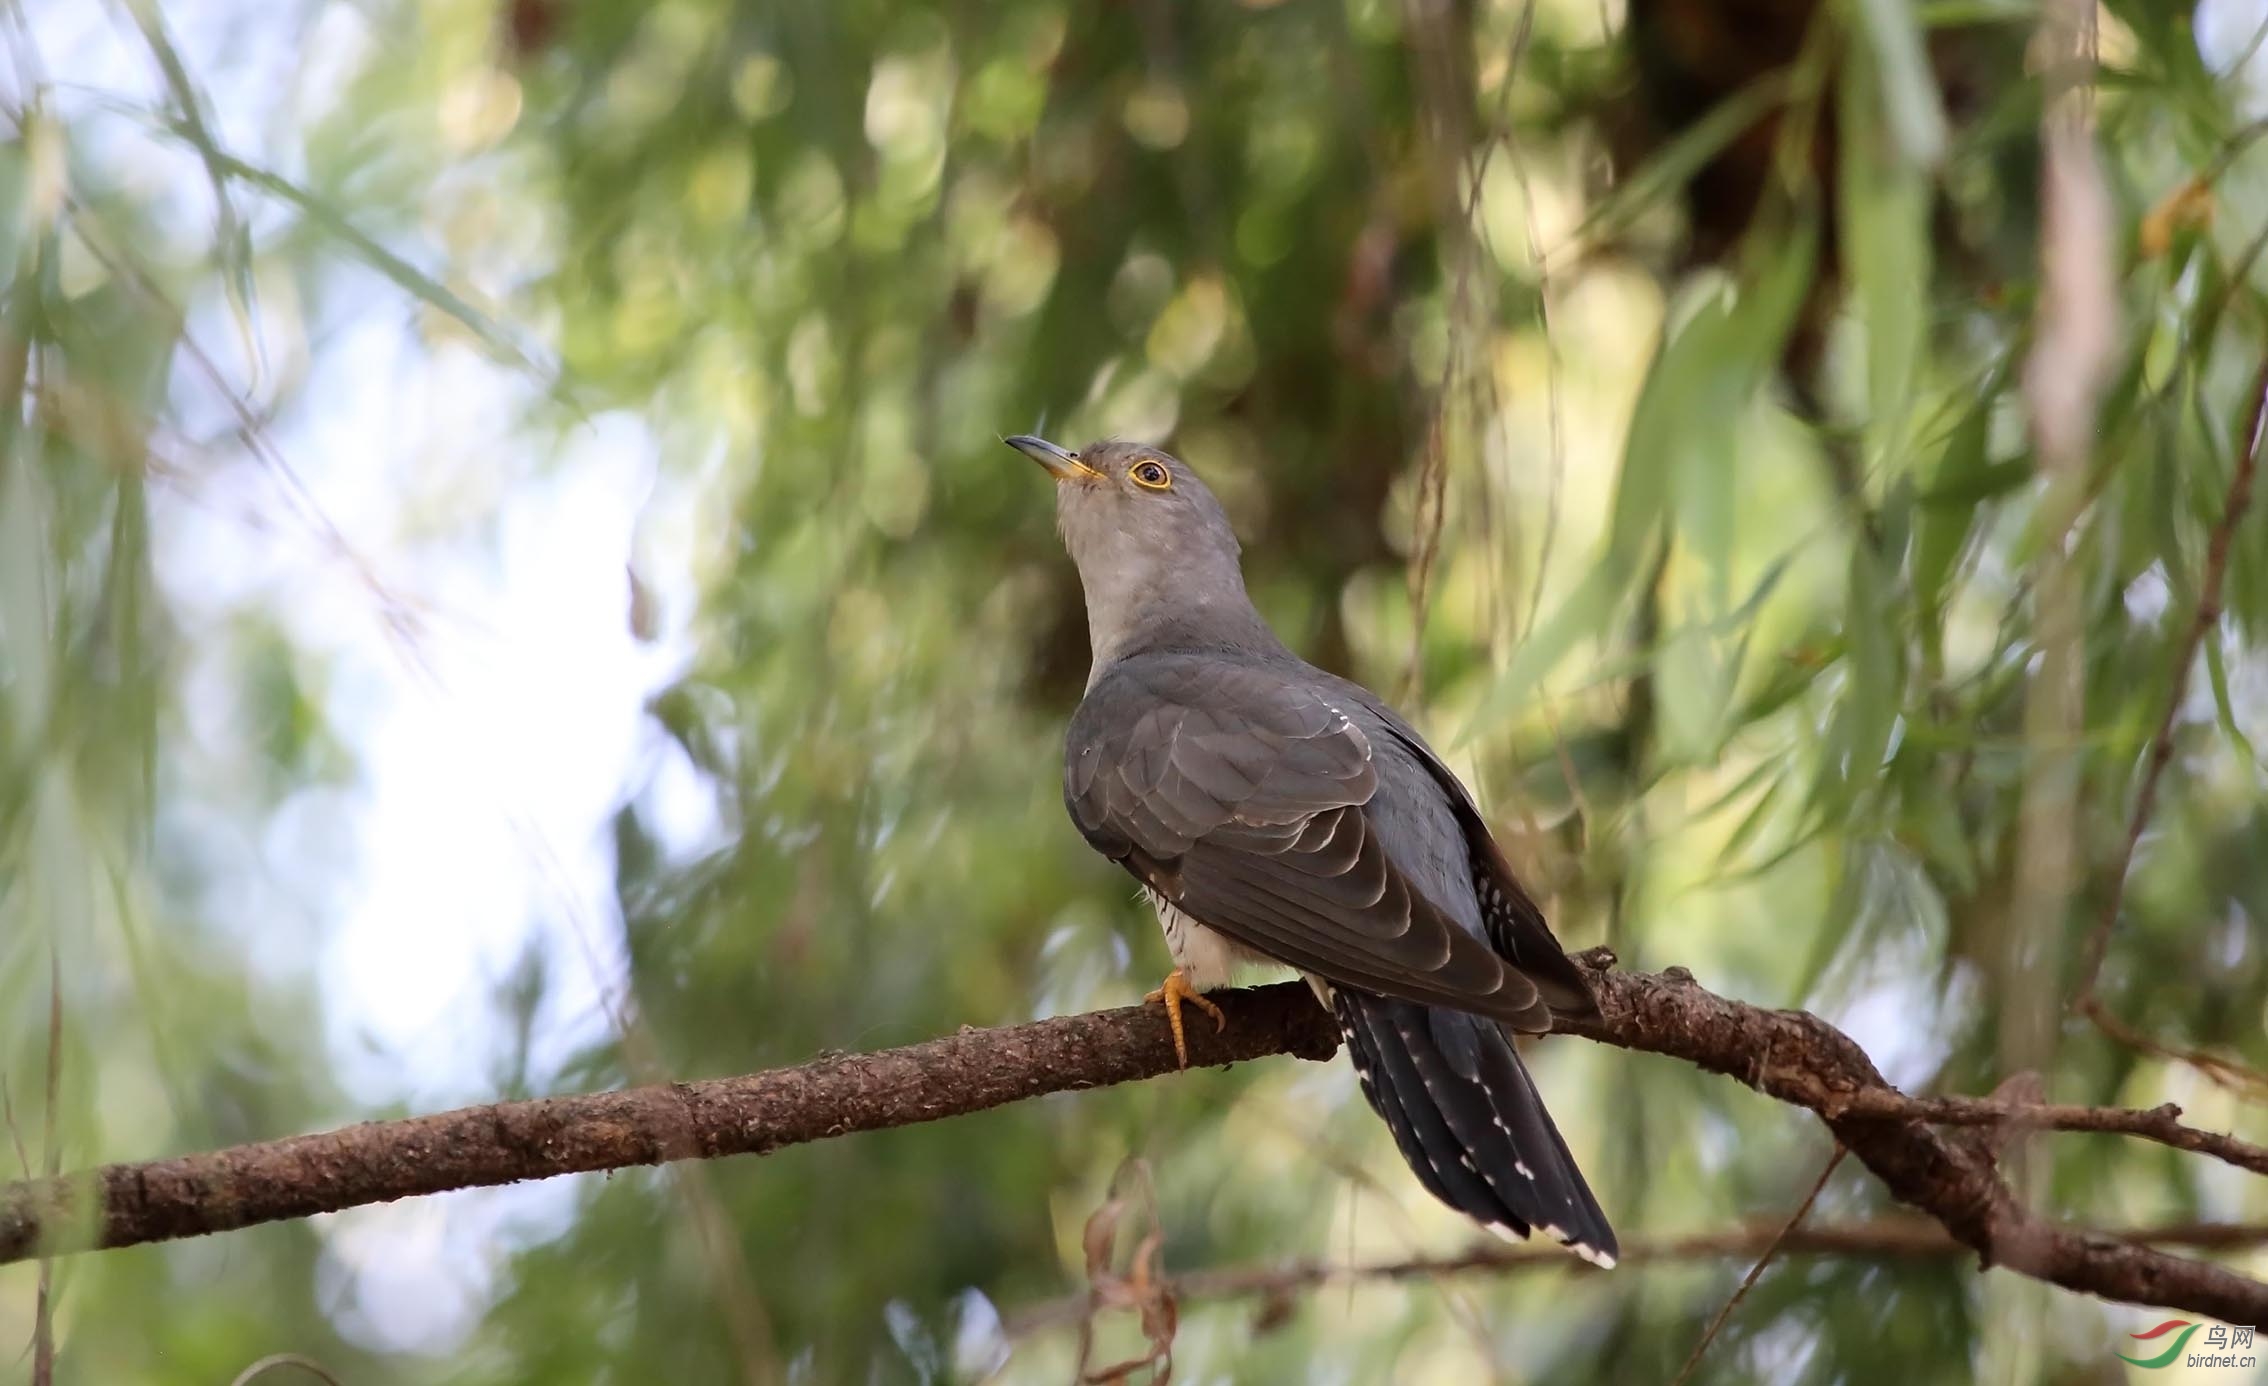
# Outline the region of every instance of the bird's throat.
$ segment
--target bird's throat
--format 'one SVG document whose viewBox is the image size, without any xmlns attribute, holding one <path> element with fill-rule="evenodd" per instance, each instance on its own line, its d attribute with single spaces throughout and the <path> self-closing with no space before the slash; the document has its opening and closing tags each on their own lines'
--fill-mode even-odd
<svg viewBox="0 0 2268 1386">
<path fill-rule="evenodd" d="M 1253 606 L 1240 584 L 1229 590 L 1218 589 L 1201 599 L 1170 600 L 1154 598 L 1115 605 L 1107 601 L 1098 606 L 1096 590 L 1090 586 L 1086 598 L 1092 662 L 1087 687 L 1091 689 L 1114 664 L 1144 654 L 1170 650 L 1213 649 L 1282 653 L 1285 648 Z"/>
</svg>

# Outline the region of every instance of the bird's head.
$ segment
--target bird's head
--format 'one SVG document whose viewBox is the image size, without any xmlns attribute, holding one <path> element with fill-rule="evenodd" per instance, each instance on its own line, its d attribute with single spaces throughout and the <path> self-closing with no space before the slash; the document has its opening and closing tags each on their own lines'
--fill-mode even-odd
<svg viewBox="0 0 2268 1386">
<path fill-rule="evenodd" d="M 1054 480 L 1058 528 L 1081 577 L 1098 666 L 1163 623 L 1203 626 L 1233 620 L 1241 627 L 1252 617 L 1239 566 L 1240 545 L 1217 498 L 1185 463 L 1158 449 L 1122 440 L 1101 440 L 1074 452 L 1035 436 L 1020 435 L 1003 440 L 1044 468 Z"/>
</svg>

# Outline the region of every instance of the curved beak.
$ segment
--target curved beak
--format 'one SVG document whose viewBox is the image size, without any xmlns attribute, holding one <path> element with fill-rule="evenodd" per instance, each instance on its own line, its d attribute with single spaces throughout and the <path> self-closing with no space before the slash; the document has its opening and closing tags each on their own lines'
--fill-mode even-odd
<svg viewBox="0 0 2268 1386">
<path fill-rule="evenodd" d="M 1004 438 L 1003 442 L 1040 464 L 1056 481 L 1100 479 L 1101 473 L 1081 462 L 1076 454 L 1044 439 L 1031 435 L 1017 435 Z"/>
</svg>

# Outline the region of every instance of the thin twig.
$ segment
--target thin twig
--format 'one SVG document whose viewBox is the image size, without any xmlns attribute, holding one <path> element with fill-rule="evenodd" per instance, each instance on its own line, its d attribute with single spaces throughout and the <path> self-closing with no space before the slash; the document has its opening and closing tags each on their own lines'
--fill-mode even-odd
<svg viewBox="0 0 2268 1386">
<path fill-rule="evenodd" d="M 1886 1260 L 1918 1260 L 1964 1255 L 1972 1251 L 1926 1217 L 1891 1216 L 1871 1220 L 1790 1228 L 1784 1220 L 1749 1223 L 1698 1234 L 1624 1242 L 1614 1271 L 1602 1271 L 1554 1246 L 1512 1246 L 1490 1240 L 1457 1255 L 1408 1257 L 1389 1261 L 1336 1263 L 1312 1260 L 1217 1267 L 1171 1276 L 1166 1288 L 1182 1303 L 1211 1302 L 1251 1297 L 1279 1300 L 1338 1281 L 1352 1289 L 1360 1283 L 1435 1282 L 1458 1276 L 1557 1273 L 1580 1278 L 1627 1273 L 1639 1267 L 1754 1257 L 1778 1240 L 1777 1259 L 1799 1256 Z M 2208 1251 L 2240 1251 L 2268 1245 L 2268 1224 L 2206 1222 L 2100 1229 L 2095 1235 L 2131 1245 L 2179 1246 Z M 1087 1313 L 1088 1295 L 1075 1293 L 1019 1307 L 1004 1317 L 1003 1333 L 1012 1340 L 1078 1321 Z"/>
<path fill-rule="evenodd" d="M 2114 1014 L 2097 998 L 2091 998 L 2086 1013 L 2097 1028 L 2118 1043 L 2156 1058 L 2189 1066 L 2220 1087 L 2257 1101 L 2268 1100 L 2268 1074 L 2200 1047 L 2168 1044 L 2139 1031 Z"/>
<path fill-rule="evenodd" d="M 1534 35 L 1536 0 L 1525 0 L 1507 45 L 1496 110 L 1481 138 L 1466 137 L 1462 112 L 1475 103 L 1478 91 L 1463 91 L 1467 67 L 1450 56 L 1457 42 L 1442 35 L 1444 9 L 1412 3 L 1405 8 L 1418 39 L 1412 50 L 1436 146 L 1433 159 L 1434 177 L 1437 208 L 1453 262 L 1446 298 L 1449 338 L 1417 478 L 1413 506 L 1414 548 L 1406 579 L 1414 624 L 1403 695 L 1413 700 L 1422 694 L 1423 642 L 1446 520 L 1448 441 L 1452 410 L 1462 403 L 1462 423 L 1470 426 L 1483 493 L 1479 519 L 1485 533 L 1490 522 L 1485 464 L 1488 438 L 1504 426 L 1486 337 L 1494 319 L 1480 268 L 1494 252 L 1493 239 L 1479 212 L 1488 169 L 1500 144 L 1509 150 L 1514 140 L 1511 106 L 1516 77 Z M 1515 174 L 1525 195 L 1527 180 L 1515 161 Z M 1530 209 L 1530 254 L 1536 253 Z M 1426 72 L 1428 57 L 1439 70 Z"/>
<path fill-rule="evenodd" d="M 2057 1104 L 2006 1103 L 1964 1098 L 1912 1098 L 1884 1090 L 1860 1094 L 1845 1107 L 1847 1113 L 1961 1126 L 2003 1126 L 2019 1129 L 2112 1133 L 2135 1136 L 2186 1151 L 2207 1155 L 2251 1172 L 2268 1176 L 2268 1148 L 2218 1132 L 2206 1131 L 2180 1123 L 2181 1108 L 2171 1102 L 2149 1110 Z"/>
<path fill-rule="evenodd" d="M 2201 1050 L 2169 1046 L 2141 1034 L 2113 1014 L 2099 997 L 2097 986 L 2110 939 L 2122 906 L 2126 881 L 2140 841 L 2152 816 L 2161 779 L 2172 755 L 2176 728 L 2192 670 L 2206 636 L 2218 625 L 2222 611 L 2222 592 L 2236 528 L 2249 509 L 2268 416 L 2268 357 L 2264 357 L 2254 382 L 2247 424 L 2220 518 L 2210 535 L 2196 612 L 2178 648 L 2164 710 L 2147 757 L 2119 857 L 2112 866 L 2110 891 L 2084 947 L 2081 980 L 2072 1006 L 2113 1039 L 2144 1052 L 2191 1065 L 2222 1086 L 2259 1093 L 2268 1090 L 2268 1076 Z"/>
<path fill-rule="evenodd" d="M 1470 209 L 1478 202 L 1478 176 L 1474 174 L 1469 198 L 1459 196 L 1456 181 L 1460 173 L 1473 174 L 1465 119 L 1475 95 L 1464 84 L 1470 68 L 1456 59 L 1467 36 L 1443 34 L 1449 10 L 1410 2 L 1403 8 L 1411 31 L 1410 58 L 1420 98 L 1420 127 L 1431 149 L 1425 163 L 1435 200 L 1435 213 L 1452 262 L 1445 302 L 1448 339 L 1416 479 L 1413 501 L 1413 550 L 1405 581 L 1412 612 L 1411 642 L 1403 689 L 1404 700 L 1417 700 L 1423 692 L 1423 644 L 1431 600 L 1432 581 L 1445 527 L 1449 422 L 1460 376 L 1470 375 L 1469 357 L 1475 314 L 1472 287 L 1477 252 Z"/>
<path fill-rule="evenodd" d="M 1785 1242 L 1808 1214 L 1831 1176 L 1847 1154 L 1847 1148 L 1838 1145 L 1808 1192 L 1790 1217 L 1752 1265 L 1733 1294 L 1720 1309 L 1670 1385 L 1683 1386 L 1697 1368 L 1707 1349 Z"/>
<path fill-rule="evenodd" d="M 62 1020 L 59 953 L 51 931 L 49 939 L 50 1001 L 48 1015 L 43 1132 L 43 1158 L 47 1177 L 52 1180 L 59 1174 L 61 1155 L 57 1132 L 57 1117 L 60 1095 Z M 52 1259 L 43 1253 L 37 1266 L 32 1375 L 33 1386 L 52 1386 L 56 1357 L 53 1329 Z"/>
</svg>

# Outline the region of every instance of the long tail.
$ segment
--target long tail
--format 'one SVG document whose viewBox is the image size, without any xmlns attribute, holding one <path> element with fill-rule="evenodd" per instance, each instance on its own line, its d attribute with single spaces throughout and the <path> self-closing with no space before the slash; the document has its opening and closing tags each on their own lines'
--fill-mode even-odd
<svg viewBox="0 0 2268 1386">
<path fill-rule="evenodd" d="M 1339 988 L 1333 991 L 1332 1007 L 1344 1034 L 1366 1099 L 1391 1130 L 1407 1163 L 1434 1197 L 1483 1224 L 1521 1238 L 1538 1229 L 1596 1265 L 1611 1266 L 1618 1251 L 1615 1237 L 1503 1028 L 1493 1021 L 1452 1010 L 1436 1009 Z"/>
</svg>

